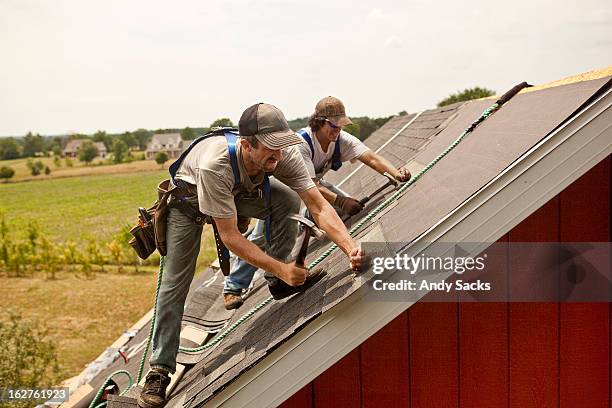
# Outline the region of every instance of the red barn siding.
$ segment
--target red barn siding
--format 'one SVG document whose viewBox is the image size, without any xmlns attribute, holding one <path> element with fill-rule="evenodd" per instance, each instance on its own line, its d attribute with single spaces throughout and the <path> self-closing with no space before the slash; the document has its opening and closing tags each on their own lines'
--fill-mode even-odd
<svg viewBox="0 0 612 408">
<path fill-rule="evenodd" d="M 468 407 L 608 407 L 612 400 L 610 367 L 612 363 L 610 312 L 612 305 L 597 303 L 418 303 L 402 314 L 285 402 L 283 407 Z M 511 242 L 543 242 L 610 241 L 611 161 L 608 157 L 512 230 L 502 239 Z M 508 254 L 508 267 L 511 273 L 528 267 L 528 262 Z"/>
<path fill-rule="evenodd" d="M 409 340 L 408 313 L 403 313 L 378 332 L 376 336 L 372 336 L 359 347 L 361 357 L 362 407 L 367 408 L 374 408 L 382 406 L 408 406 L 410 394 Z"/>
<path fill-rule="evenodd" d="M 357 348 L 316 378 L 313 382 L 314 390 L 313 389 L 315 406 L 323 408 L 331 408 L 361 406 L 361 399 L 360 352 L 359 348 Z"/>
<path fill-rule="evenodd" d="M 310 408 L 315 406 L 313 402 L 313 381 L 305 386 L 284 402 L 281 406 L 285 407 L 298 408 Z"/>
<path fill-rule="evenodd" d="M 509 326 L 510 340 L 509 345 L 510 383 L 509 406 L 519 408 L 557 407 L 559 398 L 558 375 L 558 334 L 559 305 L 555 303 L 509 303 Z M 558 242 L 559 206 L 558 195 L 543 206 L 509 232 L 509 241 L 514 242 Z M 521 269 L 529 267 L 529 260 L 511 255 L 509 259 L 511 272 L 520 273 Z"/>
<path fill-rule="evenodd" d="M 408 310 L 410 322 L 410 368 L 411 406 L 424 407 L 458 406 L 458 321 L 457 303 L 417 303 Z"/>
<path fill-rule="evenodd" d="M 608 407 L 610 375 L 609 370 L 609 349 L 610 345 L 609 332 L 609 305 L 602 303 L 560 303 L 560 326 L 560 407 Z M 596 166 L 560 194 L 560 210 L 559 238 L 560 242 L 595 241 L 608 241 L 610 237 L 610 182 L 605 180 L 610 176 L 610 158 Z"/>
</svg>

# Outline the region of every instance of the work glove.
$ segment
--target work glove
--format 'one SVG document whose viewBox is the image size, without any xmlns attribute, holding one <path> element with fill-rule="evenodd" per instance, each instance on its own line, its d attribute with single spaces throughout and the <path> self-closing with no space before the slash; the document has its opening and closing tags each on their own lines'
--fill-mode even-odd
<svg viewBox="0 0 612 408">
<path fill-rule="evenodd" d="M 237 217 L 237 225 L 239 232 L 243 234 L 247 232 L 251 219 L 248 217 L 246 217 L 239 215 Z"/>
<path fill-rule="evenodd" d="M 401 182 L 405 182 L 410 180 L 411 176 L 411 174 L 409 170 L 405 167 L 403 167 L 398 169 L 399 173 L 397 177 L 395 177 L 397 181 Z"/>
<path fill-rule="evenodd" d="M 363 205 L 357 200 L 351 197 L 343 197 L 338 195 L 335 200 L 334 205 L 335 205 L 341 208 L 343 212 L 351 216 L 357 214 L 363 209 Z"/>
</svg>

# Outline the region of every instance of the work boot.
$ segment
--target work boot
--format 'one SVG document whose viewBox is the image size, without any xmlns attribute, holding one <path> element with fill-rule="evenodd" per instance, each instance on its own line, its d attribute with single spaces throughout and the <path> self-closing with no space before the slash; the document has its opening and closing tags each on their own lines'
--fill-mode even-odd
<svg viewBox="0 0 612 408">
<path fill-rule="evenodd" d="M 313 286 L 323 278 L 327 274 L 321 269 L 316 269 L 308 275 L 304 284 L 296 286 L 291 286 L 280 279 L 275 279 L 273 283 L 268 280 L 268 288 L 274 300 L 278 300 L 283 299 L 297 293 L 303 292 Z"/>
<path fill-rule="evenodd" d="M 224 293 L 223 295 L 224 301 L 224 305 L 226 310 L 231 310 L 239 308 L 243 303 L 243 300 L 241 296 L 233 293 Z"/>
<path fill-rule="evenodd" d="M 144 408 L 159 408 L 164 406 L 166 401 L 165 399 L 166 389 L 171 380 L 167 371 L 159 369 L 152 369 L 147 376 L 144 386 L 140 394 L 137 402 L 139 407 Z"/>
</svg>

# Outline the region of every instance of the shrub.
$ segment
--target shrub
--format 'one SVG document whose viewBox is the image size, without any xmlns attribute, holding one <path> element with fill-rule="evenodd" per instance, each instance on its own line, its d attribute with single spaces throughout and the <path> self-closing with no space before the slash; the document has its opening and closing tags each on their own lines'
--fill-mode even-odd
<svg viewBox="0 0 612 408">
<path fill-rule="evenodd" d="M 10 313 L 9 322 L 0 322 L 0 364 L 0 383 L 4 388 L 15 387 L 47 387 L 55 385 L 62 379 L 56 353 L 56 347 L 54 343 L 46 339 L 47 330 L 35 321 L 24 320 L 18 315 Z"/>
<path fill-rule="evenodd" d="M 39 160 L 35 161 L 31 158 L 27 160 L 26 165 L 30 170 L 32 175 L 35 176 L 39 175 L 41 172 L 45 167 L 45 165 Z"/>
<path fill-rule="evenodd" d="M 0 168 L 0 179 L 5 179 L 5 181 L 7 181 L 14 176 L 15 172 L 13 168 L 5 166 L 4 166 Z"/>
<path fill-rule="evenodd" d="M 158 152 L 155 157 L 155 159 L 156 163 L 160 165 L 163 168 L 164 163 L 168 160 L 168 155 L 164 152 Z"/>
</svg>

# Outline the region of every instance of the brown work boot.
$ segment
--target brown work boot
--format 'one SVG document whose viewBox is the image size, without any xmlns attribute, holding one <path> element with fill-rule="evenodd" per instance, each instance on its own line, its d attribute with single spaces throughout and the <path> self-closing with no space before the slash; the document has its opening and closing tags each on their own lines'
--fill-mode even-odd
<svg viewBox="0 0 612 408">
<path fill-rule="evenodd" d="M 243 300 L 241 296 L 236 294 L 230 293 L 225 293 L 223 294 L 224 300 L 224 305 L 226 309 L 227 310 L 231 310 L 239 308 L 243 303 Z"/>
<path fill-rule="evenodd" d="M 159 408 L 164 406 L 165 404 L 166 389 L 170 382 L 170 378 L 168 372 L 160 369 L 152 369 L 147 376 L 144 386 L 140 394 L 137 402 L 139 407 L 144 408 Z"/>
</svg>

